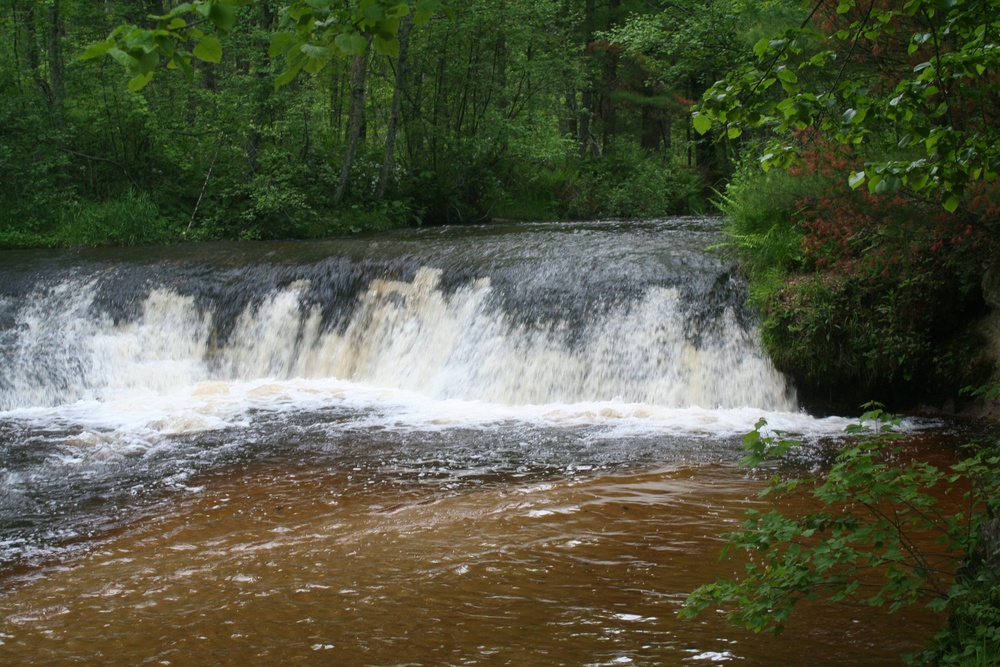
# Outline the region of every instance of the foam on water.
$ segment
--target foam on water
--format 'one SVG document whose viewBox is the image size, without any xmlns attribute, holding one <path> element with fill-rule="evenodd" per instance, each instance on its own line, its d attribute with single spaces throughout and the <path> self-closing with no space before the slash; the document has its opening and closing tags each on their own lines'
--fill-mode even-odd
<svg viewBox="0 0 1000 667">
<path fill-rule="evenodd" d="M 13 533 L 7 552 L 27 551 L 40 534 L 81 531 L 71 517 L 83 507 L 107 508 L 166 489 L 198 487 L 196 474 L 260 456 L 315 456 L 376 475 L 431 477 L 451 484 L 472 478 L 699 457 L 738 457 L 738 438 L 763 417 L 773 427 L 809 440 L 843 433 L 846 419 L 816 419 L 798 410 L 794 391 L 762 352 L 739 282 L 725 264 L 701 250 L 711 240 L 704 230 L 649 224 L 632 227 L 535 227 L 454 239 L 437 231 L 419 243 L 398 246 L 408 259 L 366 257 L 382 245 L 330 245 L 335 256 L 294 264 L 265 253 L 242 265 L 151 258 L 140 264 L 86 260 L 35 262 L 30 277 L 20 277 L 12 263 L 0 264 L 0 322 L 0 472 L 7 476 L 0 497 L 0 540 Z"/>
<path fill-rule="evenodd" d="M 59 407 L 67 416 L 108 405 L 106 412 L 128 414 L 157 410 L 220 414 L 234 401 L 230 387 L 249 382 L 239 401 L 281 405 L 290 388 L 302 387 L 300 380 L 315 380 L 314 389 L 297 391 L 295 401 L 331 393 L 339 398 L 358 393 L 360 400 L 372 400 L 374 389 L 407 392 L 435 401 L 481 402 L 499 410 L 530 406 L 604 403 L 645 405 L 651 415 L 667 409 L 730 409 L 748 407 L 777 412 L 795 412 L 794 394 L 760 351 L 753 331 L 743 328 L 730 311 L 722 314 L 693 342 L 685 332 L 677 289 L 651 287 L 641 299 L 605 310 L 567 342 L 565 322 L 555 320 L 530 328 L 490 305 L 490 282 L 484 278 L 448 295 L 439 288 L 440 270 L 420 269 L 412 282 L 376 280 L 360 299 L 346 328 L 323 329 L 321 312 L 302 301 L 302 280 L 244 309 L 225 343 L 219 343 L 211 328 L 211 314 L 198 307 L 194 299 L 159 287 L 148 293 L 136 320 L 119 322 L 92 313 L 93 291 L 85 284 L 65 284 L 43 294 L 35 293 L 21 311 L 0 398 L 0 405 L 11 415 L 41 407 Z M 629 408 L 630 416 L 637 417 L 644 408 Z"/>
</svg>

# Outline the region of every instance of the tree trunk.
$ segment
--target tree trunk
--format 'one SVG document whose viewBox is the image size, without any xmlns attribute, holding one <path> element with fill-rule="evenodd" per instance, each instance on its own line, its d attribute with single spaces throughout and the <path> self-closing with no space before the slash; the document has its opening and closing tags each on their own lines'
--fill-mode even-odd
<svg viewBox="0 0 1000 667">
<path fill-rule="evenodd" d="M 56 110 L 61 109 L 64 97 L 64 65 L 61 45 L 62 19 L 60 11 L 60 0 L 52 0 L 49 17 L 48 34 L 48 54 L 50 101 Z"/>
<path fill-rule="evenodd" d="M 659 110 L 653 107 L 649 104 L 643 104 L 641 108 L 641 131 L 640 144 L 642 149 L 649 152 L 654 152 L 659 149 L 662 136 L 663 136 Z"/>
<path fill-rule="evenodd" d="M 351 63 L 351 99 L 349 113 L 349 127 L 347 141 L 347 147 L 337 188 L 334 195 L 333 202 L 334 206 L 338 206 L 343 200 L 348 188 L 352 166 L 358 146 L 364 121 L 364 109 L 366 93 L 368 59 L 369 57 L 371 39 L 370 36 L 363 55 L 353 57 Z"/>
<path fill-rule="evenodd" d="M 41 57 L 38 40 L 35 10 L 36 8 L 34 2 L 28 2 L 26 8 L 22 11 L 20 22 L 25 31 L 24 50 L 24 65 L 26 74 L 34 83 L 40 92 L 48 98 L 49 94 L 48 83 L 40 76 Z"/>
<path fill-rule="evenodd" d="M 411 15 L 407 15 L 401 23 L 398 33 L 398 37 L 400 48 L 396 66 L 396 72 L 391 110 L 386 132 L 383 159 L 375 194 L 376 199 L 382 199 L 385 194 L 393 164 L 396 139 L 398 131 L 404 83 L 407 65 L 409 46 L 409 36 L 412 25 Z"/>
</svg>

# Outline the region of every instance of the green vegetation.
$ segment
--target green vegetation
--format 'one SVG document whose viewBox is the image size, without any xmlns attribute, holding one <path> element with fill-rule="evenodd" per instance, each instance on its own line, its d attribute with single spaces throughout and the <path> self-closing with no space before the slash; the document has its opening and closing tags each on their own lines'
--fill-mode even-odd
<svg viewBox="0 0 1000 667">
<path fill-rule="evenodd" d="M 761 27 L 750 56 L 706 91 L 695 109 L 694 128 L 738 157 L 734 174 L 718 201 L 730 224 L 728 244 L 751 280 L 750 295 L 761 314 L 763 343 L 779 368 L 793 375 L 801 396 L 811 407 L 841 411 L 876 396 L 900 409 L 958 398 L 963 387 L 995 382 L 996 363 L 972 326 L 987 311 L 983 277 L 995 266 L 1000 238 L 1000 124 L 996 113 L 1000 90 L 1000 4 L 995 0 L 754 2 Z M 800 600 L 846 601 L 895 610 L 914 603 L 948 613 L 941 631 L 911 665 L 993 665 L 1000 659 L 1000 457 L 996 444 L 977 446 L 964 460 L 944 470 L 922 461 L 897 464 L 892 420 L 878 408 L 867 412 L 854 432 L 858 439 L 840 450 L 829 468 L 814 476 L 773 479 L 765 494 L 811 494 L 817 510 L 798 517 L 777 511 L 750 514 L 725 551 L 747 556 L 744 576 L 698 587 L 689 597 L 683 616 L 721 607 L 730 621 L 758 631 L 779 631 Z M 758 466 L 792 446 L 761 424 L 745 439 L 748 465 Z M 974 393 L 996 399 L 995 388 Z"/>
<path fill-rule="evenodd" d="M 761 313 L 763 343 L 779 368 L 792 375 L 807 405 L 840 410 L 875 396 L 900 408 L 957 397 L 962 387 L 983 385 L 996 369 L 969 325 L 987 310 L 980 285 L 1000 243 L 1000 0 L 607 0 L 473 0 L 460 4 L 429 0 L 105 0 L 11 0 L 0 7 L 0 247 L 169 243 L 183 240 L 309 238 L 417 224 L 458 224 L 494 218 L 535 219 L 651 216 L 702 211 L 710 187 L 728 220 L 731 248 L 750 278 L 750 297 Z M 703 586 L 690 598 L 690 614 L 714 604 L 735 604 L 730 618 L 758 630 L 779 629 L 798 599 L 825 596 L 893 608 L 931 597 L 950 619 L 919 664 L 994 664 L 1000 650 L 1000 592 L 995 565 L 997 452 L 984 448 L 948 471 L 925 464 L 893 465 L 890 423 L 877 409 L 864 417 L 875 426 L 870 436 L 842 451 L 826 476 L 774 481 L 771 493 L 810 491 L 822 507 L 809 516 L 753 515 L 729 547 L 755 553 L 744 580 Z M 911 547 L 910 534 L 932 530 L 939 532 L 946 550 L 940 562 Z M 787 445 L 760 430 L 748 438 L 752 464 Z M 950 513 L 939 500 L 950 487 L 966 491 L 974 512 Z"/>
<path fill-rule="evenodd" d="M 695 126 L 699 132 L 741 145 L 745 157 L 721 204 L 730 219 L 733 242 L 751 277 L 753 298 L 763 317 L 763 342 L 779 367 L 795 377 L 806 400 L 840 410 L 876 395 L 894 403 L 897 409 L 958 396 L 959 388 L 988 381 L 993 362 L 981 356 L 986 344 L 967 333 L 970 323 L 985 310 L 979 284 L 993 259 L 1000 229 L 1000 195 L 997 190 L 1000 132 L 994 101 L 1000 93 L 997 65 L 1000 3 L 963 0 L 946 3 L 912 0 L 903 3 L 841 1 L 802 4 L 797 15 L 785 13 L 753 47 L 755 57 L 709 88 L 696 109 Z"/>
<path fill-rule="evenodd" d="M 962 387 L 986 382 L 992 367 L 981 341 L 967 335 L 968 323 L 983 311 L 980 283 L 995 244 L 992 221 L 977 220 L 969 213 L 949 214 L 936 204 L 900 195 L 889 196 L 851 189 L 841 176 L 843 170 L 836 146 L 823 145 L 814 139 L 796 167 L 787 171 L 742 169 L 720 202 L 729 219 L 730 245 L 742 259 L 751 281 L 751 298 L 762 315 L 762 340 L 778 367 L 795 376 L 807 399 L 841 409 L 871 396 L 888 396 L 900 406 L 956 394 Z"/>
<path fill-rule="evenodd" d="M 184 240 L 310 238 L 407 225 L 461 223 L 500 218 L 580 218 L 663 215 L 702 210 L 705 190 L 728 169 L 713 143 L 692 133 L 690 104 L 725 71 L 734 48 L 712 55 L 715 44 L 739 44 L 740 22 L 720 0 L 707 15 L 691 0 L 591 2 L 478 0 L 455 7 L 433 0 L 356 2 L 253 0 L 116 0 L 97 4 L 81 0 L 14 1 L 0 5 L 0 164 L 0 247 L 164 243 Z M 638 26 L 656 23 L 667 41 L 657 45 L 641 40 Z M 608 40 L 616 34 L 627 47 Z"/>
<path fill-rule="evenodd" d="M 856 439 L 837 453 L 835 461 L 823 475 L 804 477 L 774 477 L 761 495 L 782 497 L 792 494 L 810 494 L 818 509 L 802 516 L 787 516 L 777 509 L 766 513 L 750 511 L 744 524 L 730 536 L 724 555 L 746 553 L 744 577 L 736 580 L 721 580 L 701 586 L 689 595 L 682 616 L 695 616 L 707 609 L 722 608 L 730 621 L 753 630 L 780 633 L 797 603 L 804 600 L 824 600 L 887 608 L 890 613 L 912 604 L 924 604 L 938 612 L 948 612 L 948 621 L 926 649 L 906 661 L 914 665 L 989 665 L 1000 653 L 1000 465 L 1000 451 L 995 446 L 977 448 L 968 457 L 944 470 L 921 460 L 898 464 L 897 419 L 873 405 L 850 430 Z M 768 431 L 763 420 L 743 439 L 747 454 L 743 464 L 754 468 L 781 456 L 798 444 Z"/>
</svg>

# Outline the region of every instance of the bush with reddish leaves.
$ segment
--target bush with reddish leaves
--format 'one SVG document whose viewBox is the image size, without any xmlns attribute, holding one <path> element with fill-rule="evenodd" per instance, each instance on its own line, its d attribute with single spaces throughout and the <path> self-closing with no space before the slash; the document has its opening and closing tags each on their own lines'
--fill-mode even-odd
<svg viewBox="0 0 1000 667">
<path fill-rule="evenodd" d="M 885 194 L 850 188 L 845 177 L 862 166 L 851 147 L 827 141 L 813 131 L 798 134 L 802 146 L 800 162 L 782 175 L 784 191 L 797 192 L 784 216 L 794 235 L 782 237 L 799 239 L 795 264 L 785 266 L 781 275 L 762 280 L 768 269 L 766 244 L 742 244 L 756 284 L 751 293 L 763 316 L 762 339 L 779 368 L 794 376 L 805 398 L 834 408 L 873 398 L 896 403 L 897 408 L 955 393 L 962 387 L 984 381 L 989 368 L 979 354 L 978 342 L 960 335 L 984 309 L 979 286 L 986 265 L 994 253 L 1000 223 L 1000 193 L 995 183 L 969 195 L 966 207 L 954 215 L 944 211 L 939 202 L 923 200 L 903 192 Z M 775 176 L 757 178 L 774 182 Z"/>
</svg>

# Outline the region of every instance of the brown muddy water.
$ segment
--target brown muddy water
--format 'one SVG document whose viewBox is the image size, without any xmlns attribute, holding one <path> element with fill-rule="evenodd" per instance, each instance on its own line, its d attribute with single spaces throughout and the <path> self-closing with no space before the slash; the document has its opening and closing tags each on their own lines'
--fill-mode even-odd
<svg viewBox="0 0 1000 667">
<path fill-rule="evenodd" d="M 0 602 L 3 664 L 201 665 L 298 664 L 337 665 L 898 665 L 900 653 L 915 650 L 935 629 L 935 618 L 911 611 L 886 618 L 881 612 L 846 606 L 806 607 L 779 639 L 739 631 L 710 616 L 681 622 L 675 615 L 693 585 L 732 574 L 734 565 L 719 562 L 720 535 L 736 526 L 759 484 L 729 466 L 647 468 L 475 486 L 457 491 L 353 481 L 342 471 L 267 462 L 211 477 L 200 492 L 156 505 L 156 511 L 96 543 L 68 562 L 35 570 L 14 583 Z"/>
<path fill-rule="evenodd" d="M 794 390 L 760 350 L 754 316 L 745 306 L 745 288 L 732 266 L 706 249 L 719 241 L 718 220 L 688 218 L 624 223 L 502 225 L 421 230 L 314 243 L 222 244 L 131 250 L 0 253 L 0 665 L 348 665 L 352 666 L 893 665 L 928 639 L 940 621 L 917 610 L 886 617 L 878 610 L 834 605 L 804 607 L 779 639 L 730 628 L 715 613 L 683 622 L 675 616 L 689 591 L 739 567 L 717 559 L 725 533 L 737 526 L 763 483 L 739 468 L 740 438 L 761 417 L 805 442 L 792 465 L 799 471 L 820 467 L 851 418 L 811 416 L 799 409 Z M 915 440 L 946 429 L 940 424 L 908 420 L 903 427 Z"/>
</svg>

